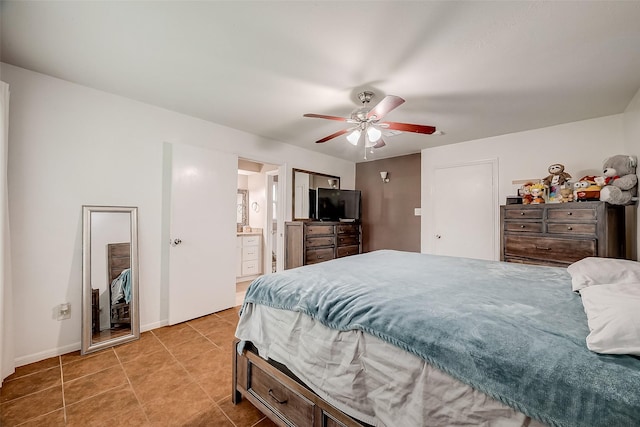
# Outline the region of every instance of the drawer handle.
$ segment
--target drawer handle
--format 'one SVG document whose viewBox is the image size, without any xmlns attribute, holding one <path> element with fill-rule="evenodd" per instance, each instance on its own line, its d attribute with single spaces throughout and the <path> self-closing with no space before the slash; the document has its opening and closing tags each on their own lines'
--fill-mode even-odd
<svg viewBox="0 0 640 427">
<path fill-rule="evenodd" d="M 572 215 L 572 212 L 568 212 L 567 215 L 570 216 Z"/>
<path fill-rule="evenodd" d="M 325 257 L 320 255 L 319 255 L 318 254 L 317 259 L 321 259 Z"/>
<path fill-rule="evenodd" d="M 268 392 L 269 396 L 273 398 L 278 404 L 286 404 L 288 401 L 288 399 L 282 400 L 275 396 L 272 389 L 269 389 Z"/>
<path fill-rule="evenodd" d="M 538 246 L 536 244 L 535 248 L 541 250 L 545 250 L 549 251 L 552 250 L 552 249 L 548 247 L 544 247 Z"/>
<path fill-rule="evenodd" d="M 520 228 L 523 229 L 525 228 L 525 225 L 520 225 Z"/>
<path fill-rule="evenodd" d="M 570 231 L 574 229 L 570 226 L 568 226 L 567 229 L 568 230 Z"/>
<path fill-rule="evenodd" d="M 523 212 L 519 213 L 523 216 L 525 215 L 525 212 Z"/>
</svg>

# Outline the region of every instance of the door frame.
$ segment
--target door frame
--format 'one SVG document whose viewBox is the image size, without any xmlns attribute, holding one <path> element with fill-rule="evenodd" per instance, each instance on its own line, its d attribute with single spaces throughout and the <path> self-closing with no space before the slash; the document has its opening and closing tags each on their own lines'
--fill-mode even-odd
<svg viewBox="0 0 640 427">
<path fill-rule="evenodd" d="M 475 166 L 483 164 L 489 164 L 492 169 L 492 181 L 491 185 L 492 203 L 492 214 L 493 220 L 491 225 L 493 228 L 493 233 L 492 249 L 494 260 L 500 260 L 499 231 L 500 223 L 499 212 L 499 158 L 493 158 L 470 161 L 447 163 L 439 165 L 434 165 L 433 169 L 429 171 L 429 178 L 427 192 L 427 200 L 422 201 L 422 205 L 428 205 L 427 209 L 428 215 L 425 219 L 431 224 L 425 224 L 421 224 L 425 231 L 423 234 L 423 253 L 435 253 L 436 239 L 433 229 L 435 225 L 435 206 L 430 201 L 434 200 L 435 193 L 438 189 L 435 186 L 435 175 L 437 170 L 447 169 L 471 166 Z M 459 196 L 464 198 L 464 195 Z"/>
</svg>

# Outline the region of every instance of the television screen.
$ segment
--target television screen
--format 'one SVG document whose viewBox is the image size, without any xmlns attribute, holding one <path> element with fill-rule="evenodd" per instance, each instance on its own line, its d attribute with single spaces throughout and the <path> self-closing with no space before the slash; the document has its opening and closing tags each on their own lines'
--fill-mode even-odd
<svg viewBox="0 0 640 427">
<path fill-rule="evenodd" d="M 360 216 L 361 194 L 359 190 L 345 190 L 325 188 L 317 188 L 317 200 L 316 205 L 317 215 L 317 219 L 322 220 L 336 221 L 343 220 L 360 220 Z"/>
</svg>

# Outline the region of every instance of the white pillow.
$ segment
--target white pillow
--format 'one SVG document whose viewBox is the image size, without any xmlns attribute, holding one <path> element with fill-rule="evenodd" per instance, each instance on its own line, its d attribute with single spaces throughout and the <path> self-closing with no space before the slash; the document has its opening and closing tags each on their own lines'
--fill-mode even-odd
<svg viewBox="0 0 640 427">
<path fill-rule="evenodd" d="M 593 257 L 587 257 L 570 265 L 567 270 L 572 277 L 572 289 L 576 292 L 588 286 L 617 283 L 640 283 L 640 262 L 620 259 Z"/>
<path fill-rule="evenodd" d="M 587 315 L 590 332 L 586 339 L 587 347 L 593 352 L 608 354 L 625 354 L 640 355 L 640 283 L 620 283 L 616 284 L 604 284 L 581 289 L 580 293 L 585 311 Z"/>
</svg>

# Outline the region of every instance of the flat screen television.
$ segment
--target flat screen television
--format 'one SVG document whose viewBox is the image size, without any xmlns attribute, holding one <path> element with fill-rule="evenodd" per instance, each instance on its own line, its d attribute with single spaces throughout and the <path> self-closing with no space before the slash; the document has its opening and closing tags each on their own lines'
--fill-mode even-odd
<svg viewBox="0 0 640 427">
<path fill-rule="evenodd" d="M 348 221 L 359 221 L 361 208 L 361 192 L 358 190 L 347 190 L 324 188 L 318 188 L 316 191 L 316 217 L 318 220 L 333 221 L 347 220 Z"/>
</svg>

